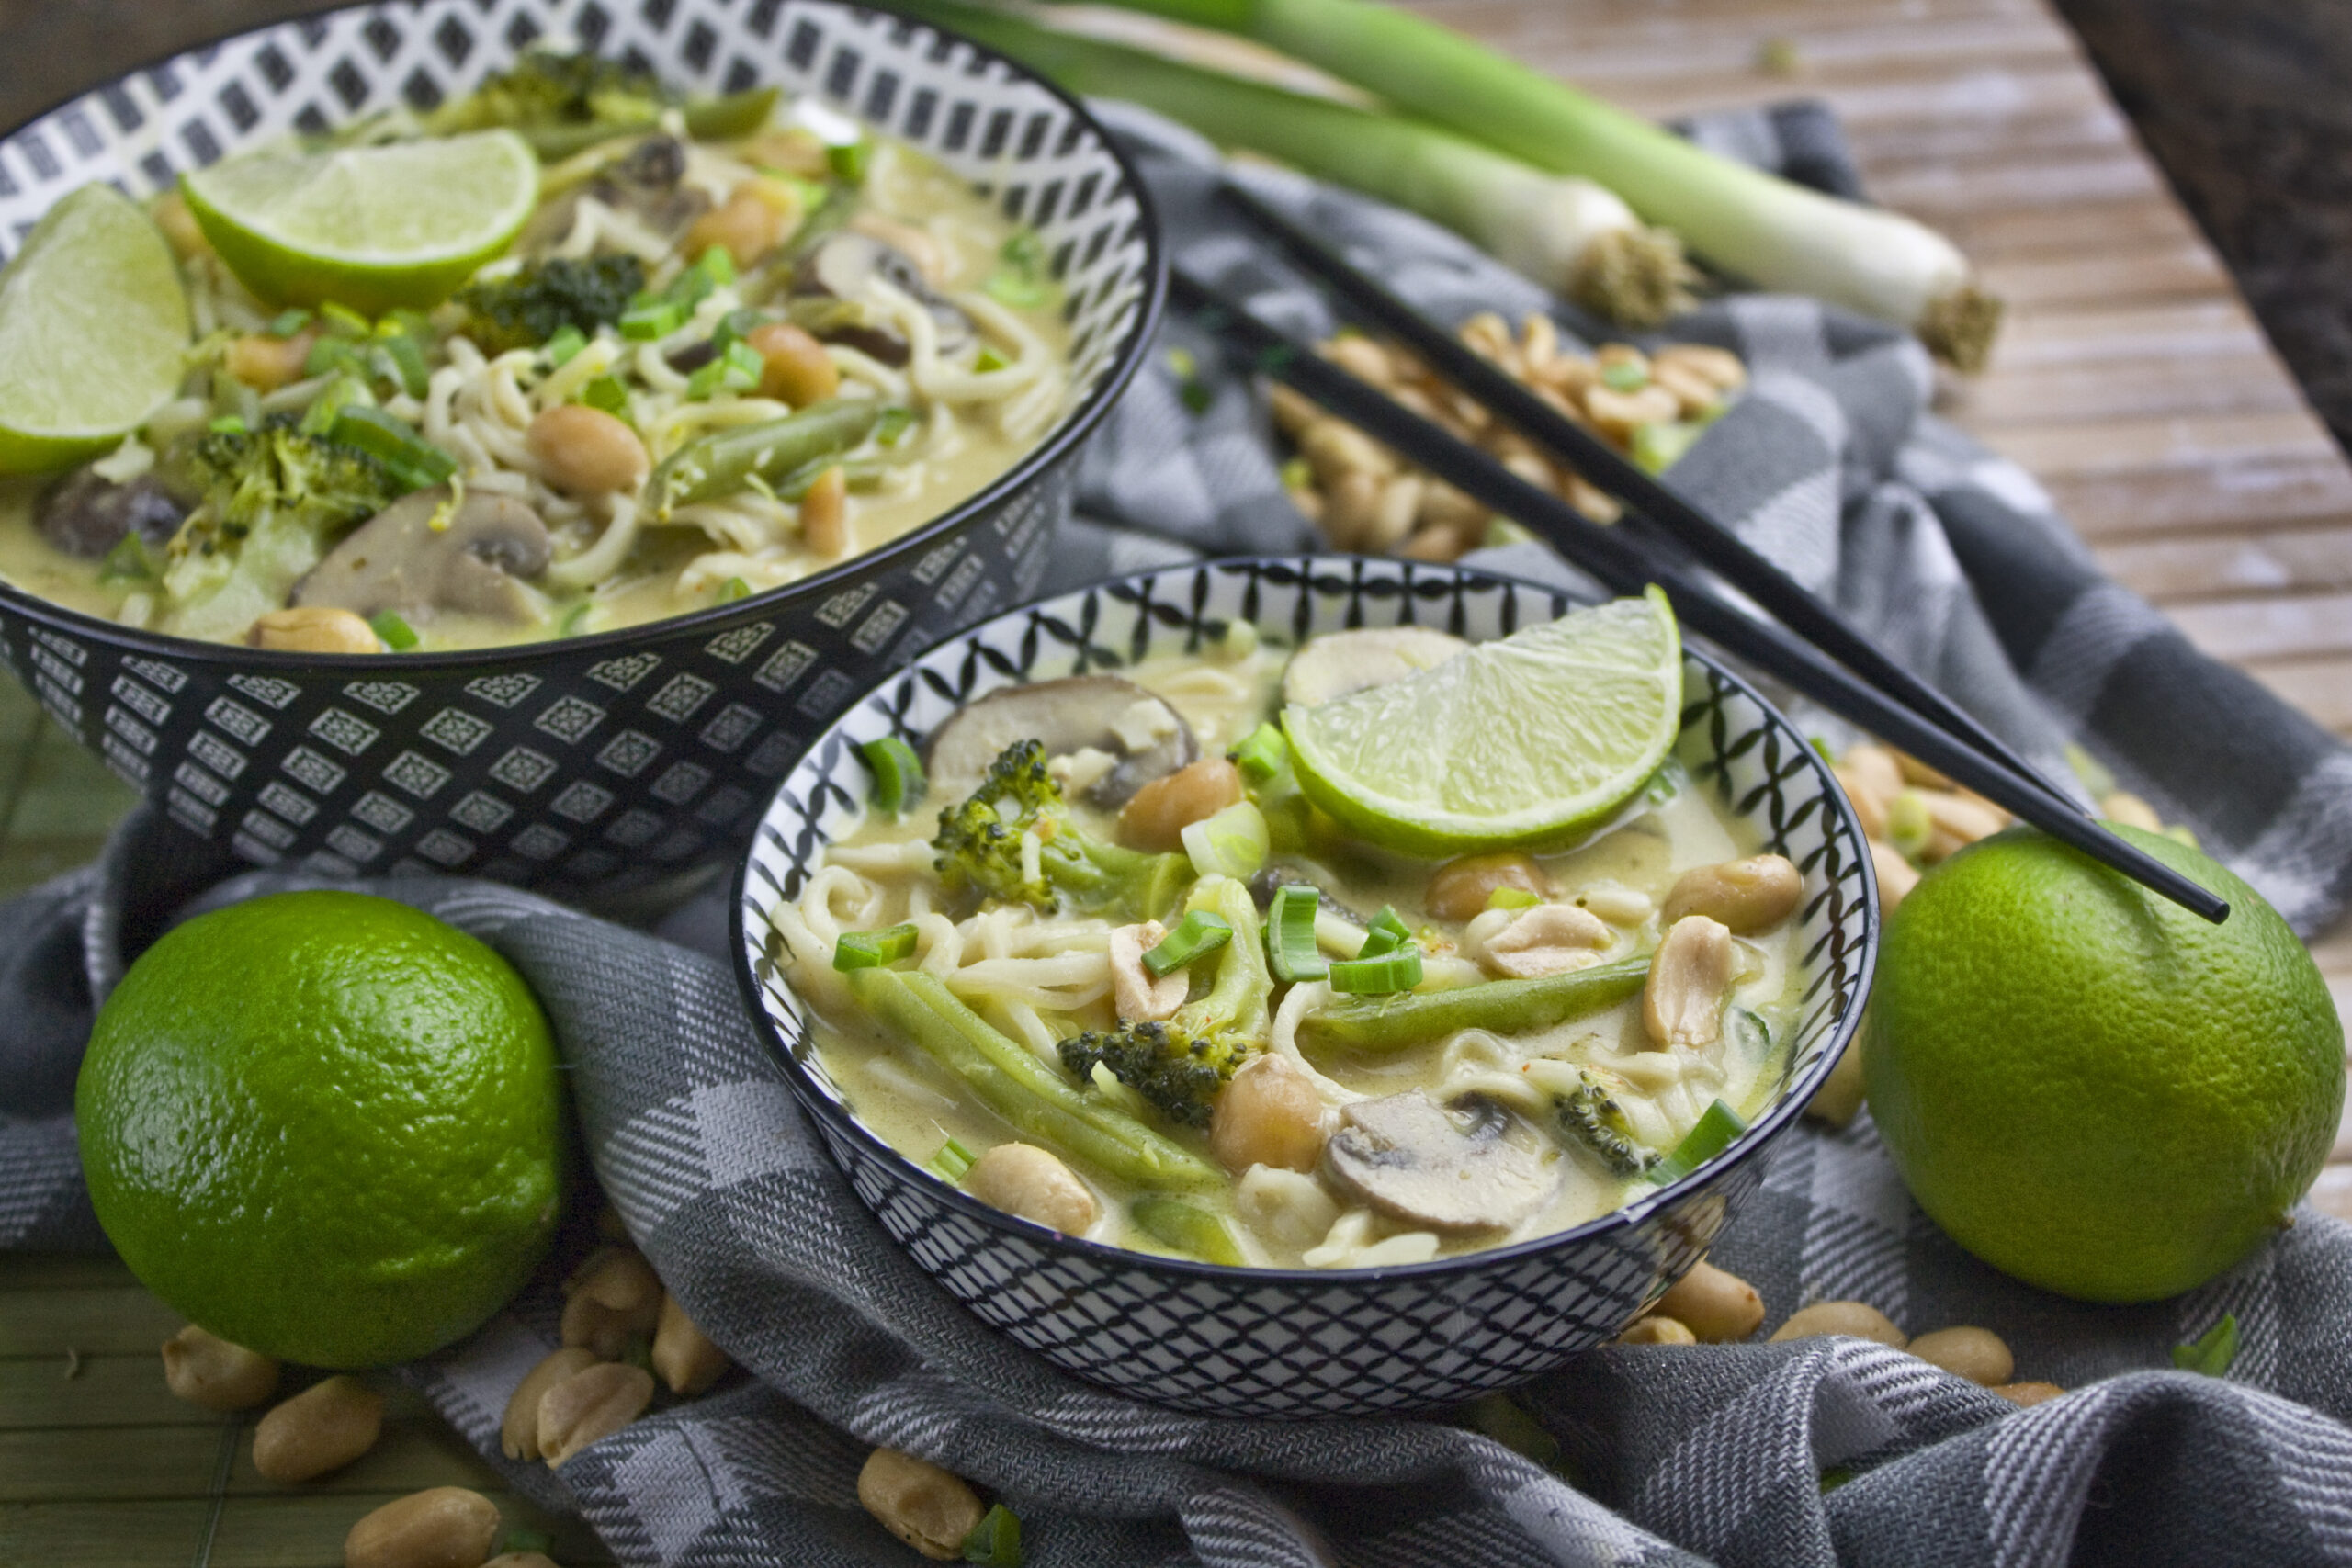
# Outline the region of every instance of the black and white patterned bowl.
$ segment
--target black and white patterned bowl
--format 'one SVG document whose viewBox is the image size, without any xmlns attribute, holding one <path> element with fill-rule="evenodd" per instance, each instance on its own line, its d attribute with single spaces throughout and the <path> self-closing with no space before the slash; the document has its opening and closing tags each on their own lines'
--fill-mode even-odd
<svg viewBox="0 0 2352 1568">
<path fill-rule="evenodd" d="M 736 887 L 735 936 L 747 1002 L 804 1107 L 861 1198 L 914 1259 L 987 1323 L 1076 1374 L 1145 1400 L 1215 1415 L 1300 1417 L 1415 1409 L 1521 1381 L 1613 1336 L 1690 1267 L 1761 1179 L 1766 1153 L 1832 1067 L 1860 1021 L 1878 942 L 1875 878 L 1861 830 L 1819 755 L 1754 689 L 1697 654 L 1687 655 L 1680 760 L 1805 877 L 1799 943 L 1802 995 L 1781 1096 L 1728 1152 L 1689 1178 L 1613 1213 L 1551 1236 L 1456 1258 L 1346 1272 L 1232 1269 L 1134 1253 L 1061 1235 L 981 1204 L 904 1158 L 852 1116 L 812 1048 L 804 1007 L 775 966 L 766 911 L 797 893 L 829 843 L 855 829 L 869 783 L 854 746 L 887 734 L 916 743 L 957 706 L 994 688 L 1197 649 L 1238 619 L 1283 646 L 1340 627 L 1422 624 L 1481 641 L 1563 613 L 1570 602 L 1552 590 L 1454 568 L 1342 557 L 1216 562 L 1131 577 L 1002 615 L 923 656 L 869 692 L 819 739 L 770 802 Z"/>
<path fill-rule="evenodd" d="M 1039 231 L 1069 304 L 1075 386 L 1064 417 L 1034 451 L 978 495 L 895 542 L 809 579 L 721 608 L 591 637 L 480 652 L 334 657 L 263 652 L 129 630 L 0 584 L 0 653 L 54 717 L 180 825 L 260 863 L 296 860 L 334 875 L 436 869 L 597 897 L 735 859 L 758 800 L 845 703 L 941 636 L 1035 592 L 1070 497 L 1080 446 L 1141 361 L 1165 289 L 1157 224 L 1135 174 L 1078 103 L 985 50 L 887 13 L 821 0 L 429 0 L 346 8 L 246 33 L 135 73 L 68 103 L 0 141 L 0 256 L 59 198 L 93 179 L 147 195 L 196 166 L 292 130 L 315 130 L 401 103 L 422 108 L 469 88 L 538 39 L 571 39 L 695 89 L 727 90 L 770 83 L 827 102 L 927 151 Z"/>
</svg>

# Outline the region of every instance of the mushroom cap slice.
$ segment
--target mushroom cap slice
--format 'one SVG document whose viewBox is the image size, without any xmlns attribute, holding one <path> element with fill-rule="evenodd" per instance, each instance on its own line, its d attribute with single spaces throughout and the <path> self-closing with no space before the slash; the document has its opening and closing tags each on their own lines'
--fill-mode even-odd
<svg viewBox="0 0 2352 1568">
<path fill-rule="evenodd" d="M 802 258 L 793 276 L 791 290 L 794 294 L 863 303 L 868 298 L 868 282 L 877 276 L 923 305 L 933 321 L 942 355 L 962 349 L 976 334 L 971 321 L 961 309 L 935 293 L 913 259 L 884 241 L 852 229 L 827 235 Z M 811 332 L 822 340 L 841 342 L 890 366 L 905 363 L 909 346 L 896 333 L 879 325 L 810 325 Z"/>
<path fill-rule="evenodd" d="M 1298 649 L 1284 671 L 1282 694 L 1285 705 L 1315 706 L 1363 690 L 1395 682 L 1443 663 L 1471 646 L 1461 638 L 1428 627 L 1402 626 L 1340 631 L 1315 637 Z"/>
<path fill-rule="evenodd" d="M 292 605 L 342 608 L 367 617 L 390 609 L 412 619 L 428 619 L 436 612 L 461 613 L 518 623 L 538 618 L 538 596 L 522 580 L 545 570 L 551 555 L 550 536 L 532 508 L 507 496 L 469 491 L 439 529 L 432 524 L 453 496 L 448 486 L 437 486 L 402 497 L 351 533 L 294 588 Z"/>
<path fill-rule="evenodd" d="M 64 554 L 83 558 L 98 559 L 134 534 L 152 547 L 161 547 L 176 533 L 189 510 L 152 473 L 119 483 L 107 479 L 86 465 L 45 489 L 36 504 L 37 525 L 44 539 Z"/>
<path fill-rule="evenodd" d="M 1489 1099 L 1468 1095 L 1445 1107 L 1418 1089 L 1406 1093 L 1354 1102 L 1341 1111 L 1340 1129 L 1325 1146 L 1325 1168 L 1340 1186 L 1388 1216 L 1420 1227 L 1447 1233 L 1508 1228 L 1527 1218 L 1551 1199 L 1559 1182 L 1559 1163 L 1531 1137 L 1519 1134 L 1511 1114 Z"/>
<path fill-rule="evenodd" d="M 946 797 L 960 798 L 977 787 L 1005 748 L 1025 739 L 1038 741 L 1048 757 L 1069 755 L 1091 747 L 1117 758 L 1115 764 L 1084 791 L 1084 799 L 1102 808 L 1116 808 L 1144 785 L 1196 760 L 1198 744 L 1182 717 L 1162 698 L 1121 677 L 1091 674 L 1000 689 L 962 708 L 938 728 L 931 738 L 927 763 L 934 789 Z"/>
</svg>

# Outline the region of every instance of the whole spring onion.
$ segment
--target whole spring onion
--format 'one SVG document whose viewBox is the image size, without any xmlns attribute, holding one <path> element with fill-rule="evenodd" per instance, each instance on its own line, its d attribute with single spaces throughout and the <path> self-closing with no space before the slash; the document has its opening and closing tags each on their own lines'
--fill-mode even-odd
<svg viewBox="0 0 2352 1568">
<path fill-rule="evenodd" d="M 1190 24 L 1242 35 L 1306 62 L 1413 113 L 1546 170 L 1591 179 L 1623 197 L 1644 219 L 1670 228 L 1716 267 L 1770 289 L 1807 294 L 1913 329 L 1931 351 L 1964 371 L 1981 368 L 1999 324 L 2000 301 L 1978 288 L 1965 257 L 1946 239 L 1916 220 L 1816 192 L 1714 153 L 1422 17 L 1368 0 L 1114 0 L 1118 5 Z"/>
<path fill-rule="evenodd" d="M 1621 323 L 1652 326 L 1690 305 L 1691 271 L 1673 233 L 1645 226 L 1623 200 L 1592 179 L 1553 174 L 1430 123 L 1377 112 L 1169 60 L 1122 45 L 1041 28 L 1006 14 L 947 0 L 910 0 L 899 8 L 975 38 L 1080 94 L 1134 101 L 1189 126 L 1223 147 L 1249 149 L 1409 209 L 1458 232 L 1519 272 Z M 1231 6 L 1167 1 L 1136 7 L 1176 16 Z"/>
</svg>

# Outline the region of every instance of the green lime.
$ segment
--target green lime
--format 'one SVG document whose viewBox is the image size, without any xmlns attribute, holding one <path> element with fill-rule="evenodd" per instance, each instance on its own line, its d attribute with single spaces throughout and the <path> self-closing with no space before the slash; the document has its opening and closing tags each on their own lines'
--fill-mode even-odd
<svg viewBox="0 0 2352 1568">
<path fill-rule="evenodd" d="M 116 445 L 178 389 L 191 329 L 189 307 L 175 259 L 160 231 L 140 208 L 109 185 L 92 184 L 67 195 L 39 221 L 0 280 L 0 473 L 28 473 L 65 466 Z"/>
<path fill-rule="evenodd" d="M 135 1275 L 169 1304 L 217 1336 L 280 1359 L 329 1367 L 375 1366 L 421 1356 L 471 1331 L 510 1298 L 540 1259 L 560 1208 L 568 1122 L 552 1036 L 531 990 L 506 962 L 477 940 L 399 902 L 323 890 L 266 896 L 197 918 L 167 934 L 138 960 L 100 1010 L 79 1078 L 76 1107 L 83 1163 L 100 1223 Z"/>
<path fill-rule="evenodd" d="M 1470 649 L 1424 671 L 1310 707 L 1291 704 L 1282 718 L 1302 788 L 1313 804 L 1366 840 L 1398 851 L 1430 855 L 1563 843 L 1608 817 L 1644 785 L 1674 744 L 1679 727 L 1681 658 L 1677 623 L 1662 592 L 1584 609 Z"/>
<path fill-rule="evenodd" d="M 2127 1303 L 2174 1295 L 2226 1270 L 2278 1229 L 2327 1158 L 2346 1090 L 2343 1030 L 2317 966 L 2283 919 L 2251 887 L 2208 857 L 2165 836 L 2110 824 L 2120 835 L 2230 900 L 2229 920 L 2215 928 L 2053 840 L 2022 828 L 1984 840 L 1928 873 L 1888 920 L 1861 1044 L 1870 1106 L 1884 1142 L 1919 1205 L 1960 1244 L 1990 1264 L 2030 1283 L 2080 1299 Z"/>
<path fill-rule="evenodd" d="M 307 153 L 261 152 L 184 175 L 182 191 L 207 238 L 246 288 L 270 301 L 310 306 L 331 300 L 372 316 L 396 307 L 426 308 L 445 299 L 507 245 L 535 209 L 539 164 L 526 143 L 510 131 L 491 131 L 449 138 Z"/>
</svg>

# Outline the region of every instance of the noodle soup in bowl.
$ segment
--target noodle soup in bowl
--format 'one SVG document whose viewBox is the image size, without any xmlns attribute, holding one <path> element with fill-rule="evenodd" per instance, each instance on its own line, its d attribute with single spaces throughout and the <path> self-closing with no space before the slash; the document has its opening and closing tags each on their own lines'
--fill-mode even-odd
<svg viewBox="0 0 2352 1568">
<path fill-rule="evenodd" d="M 856 1190 L 908 1253 L 985 1321 L 1085 1378 L 1182 1409 L 1258 1416 L 1331 1416 L 1441 1404 L 1520 1380 L 1618 1333 L 1691 1264 L 1760 1179 L 1765 1151 L 1828 1072 L 1858 1019 L 1876 939 L 1874 890 L 1861 834 L 1814 750 L 1747 687 L 1697 655 L 1682 655 L 1679 737 L 1657 776 L 1604 819 L 1518 856 L 1381 852 L 1325 822 L 1291 836 L 1260 719 L 1401 660 L 1394 674 L 1552 621 L 1571 607 L 1550 591 L 1456 570 L 1331 558 L 1215 563 L 1121 581 L 997 618 L 876 687 L 820 739 L 772 800 L 741 879 L 737 910 L 745 990 L 807 1111 Z M 1148 819 L 1177 784 L 1214 774 L 1229 749 L 1268 840 L 1199 803 L 1166 892 Z M 1687 963 L 1693 941 L 1732 954 L 1713 987 L 1711 1028 L 1688 1028 L 1655 973 Z M 1778 866 L 1775 908 L 1745 911 L 1692 892 L 1725 862 Z M 888 803 L 920 754 L 934 777 L 919 808 Z M 1024 908 L 1023 877 L 1043 875 L 1056 899 Z M 1401 946 L 1414 974 L 1382 980 Z"/>
<path fill-rule="evenodd" d="M 188 169 L 301 136 L 435 123 L 479 136 L 450 118 L 548 38 L 576 41 L 661 98 L 649 123 L 578 146 L 547 131 L 537 207 L 514 244 L 440 308 L 354 324 L 340 308 L 276 309 L 199 253 L 184 265 L 211 359 L 131 443 L 63 481 L 11 480 L 0 501 L 0 648 L 52 716 L 184 827 L 253 862 L 301 861 L 334 874 L 452 870 L 587 897 L 689 875 L 729 858 L 773 782 L 852 694 L 942 635 L 1035 590 L 1070 495 L 1076 455 L 1141 357 L 1163 289 L 1156 226 L 1133 173 L 1077 103 L 987 51 L 885 14 L 813 0 L 743 10 L 711 0 L 619 17 L 548 0 L 448 1 L 390 12 L 356 7 L 231 39 L 66 106 L 17 134 L 19 183 L 0 208 L 19 231 L 70 192 L 105 179 L 145 198 Z M 273 574 L 217 570 L 221 473 L 267 442 L 324 434 L 379 454 L 396 478 Z M 632 428 L 641 455 L 618 485 L 571 475 L 533 423 L 548 412 Z M 400 609 L 420 573 L 387 570 L 377 536 L 469 558 L 429 577 L 451 588 L 422 615 Z M 533 310 L 564 290 L 617 294 L 586 330 Z M 392 446 L 340 429 L 333 402 L 347 381 Z M 293 379 L 233 385 L 222 344 L 254 362 L 277 353 Z M 709 128 L 712 110 L 775 88 L 765 121 Z M 780 378 L 775 339 L 812 355 L 822 388 Z M 401 432 L 442 454 L 453 473 L 400 470 Z M 738 247 L 728 225 L 763 201 L 762 234 Z"/>
</svg>

